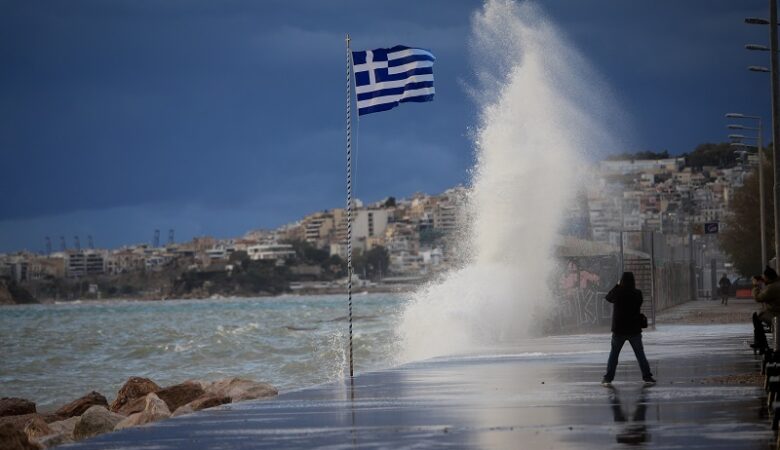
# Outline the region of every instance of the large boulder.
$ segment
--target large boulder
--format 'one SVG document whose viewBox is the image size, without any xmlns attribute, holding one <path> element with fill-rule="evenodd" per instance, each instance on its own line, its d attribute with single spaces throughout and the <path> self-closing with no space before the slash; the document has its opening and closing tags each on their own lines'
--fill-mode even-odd
<svg viewBox="0 0 780 450">
<path fill-rule="evenodd" d="M 111 403 L 110 410 L 114 412 L 120 412 L 120 410 L 132 400 L 145 397 L 148 393 L 160 391 L 161 387 L 148 378 L 138 377 L 130 377 L 120 389 L 115 400 Z M 122 414 L 129 415 L 129 413 L 124 413 Z"/>
<path fill-rule="evenodd" d="M 119 422 L 114 429 L 119 430 L 126 428 L 138 426 L 168 418 L 171 414 L 170 410 L 165 402 L 154 393 L 149 393 L 145 398 L 145 407 L 143 411 L 138 413 L 133 414 Z"/>
<path fill-rule="evenodd" d="M 187 404 L 192 407 L 194 411 L 198 411 L 204 409 L 215 407 L 224 404 L 231 403 L 232 399 L 228 396 L 222 396 L 208 393 Z"/>
<path fill-rule="evenodd" d="M 74 442 L 72 434 L 72 427 L 66 432 L 58 433 L 45 422 L 42 417 L 36 417 L 29 421 L 25 427 L 24 431 L 28 438 L 29 442 L 36 444 L 43 448 L 47 448 Z M 78 420 L 78 417 L 67 420 Z"/>
<path fill-rule="evenodd" d="M 74 442 L 74 428 L 81 418 L 78 415 L 64 420 L 48 423 L 48 426 L 53 433 L 36 438 L 34 442 L 44 448 L 49 448 Z"/>
<path fill-rule="evenodd" d="M 129 416 L 129 415 L 143 411 L 146 403 L 145 396 L 141 396 L 127 401 L 123 406 L 119 408 L 116 412 L 125 416 Z"/>
<path fill-rule="evenodd" d="M 169 417 L 171 413 L 166 402 L 157 395 L 153 393 L 147 395 L 146 400 L 146 404 L 143 413 L 145 413 L 156 420 Z"/>
<path fill-rule="evenodd" d="M 278 395 L 278 390 L 269 384 L 235 377 L 220 380 L 207 384 L 204 390 L 209 394 L 222 397 L 229 397 L 235 402 L 272 397 Z"/>
<path fill-rule="evenodd" d="M 0 417 L 0 425 L 8 424 L 20 431 L 23 431 L 28 422 L 32 420 L 37 418 L 41 418 L 45 420 L 46 416 L 41 415 L 37 413 L 33 413 L 31 414 L 27 414 L 10 416 Z"/>
<path fill-rule="evenodd" d="M 178 417 L 178 416 L 190 414 L 195 412 L 196 411 L 192 408 L 191 404 L 187 404 L 178 408 L 176 411 L 175 410 L 171 416 L 172 417 Z"/>
<path fill-rule="evenodd" d="M 106 407 L 97 405 L 91 407 L 81 415 L 80 419 L 75 425 L 73 432 L 73 436 L 75 440 L 80 440 L 109 432 L 113 430 L 115 426 L 125 418 L 124 416 L 111 412 Z"/>
<path fill-rule="evenodd" d="M 182 415 L 189 414 L 200 410 L 214 407 L 231 402 L 231 398 L 226 396 L 220 396 L 208 393 L 187 404 L 176 409 L 172 416 L 175 417 Z"/>
<path fill-rule="evenodd" d="M 25 399 L 17 398 L 4 397 L 0 399 L 0 417 L 36 413 L 36 404 Z"/>
<path fill-rule="evenodd" d="M 49 435 L 55 433 L 44 420 L 40 417 L 36 417 L 27 422 L 24 428 L 24 432 L 27 436 L 30 441 L 33 442 L 43 436 Z"/>
<path fill-rule="evenodd" d="M 0 449 L 7 450 L 39 450 L 40 448 L 35 444 L 31 443 L 25 433 L 9 423 L 0 424 Z"/>
<path fill-rule="evenodd" d="M 35 442 L 41 447 L 45 449 L 62 445 L 74 442 L 72 435 L 59 434 L 55 434 L 39 437 Z"/>
<path fill-rule="evenodd" d="M 186 382 L 161 389 L 155 394 L 166 403 L 170 411 L 174 411 L 180 407 L 195 400 L 205 394 L 204 390 L 198 382 L 190 381 L 186 381 Z"/>
<path fill-rule="evenodd" d="M 108 405 L 106 398 L 98 392 L 93 391 L 63 406 L 54 413 L 57 415 L 66 418 L 82 415 L 93 406 L 101 406 L 107 409 Z"/>
<path fill-rule="evenodd" d="M 54 433 L 59 434 L 63 434 L 70 437 L 72 440 L 74 429 L 76 424 L 80 419 L 80 417 L 76 416 L 64 420 L 48 423 L 49 428 L 53 430 Z"/>
</svg>

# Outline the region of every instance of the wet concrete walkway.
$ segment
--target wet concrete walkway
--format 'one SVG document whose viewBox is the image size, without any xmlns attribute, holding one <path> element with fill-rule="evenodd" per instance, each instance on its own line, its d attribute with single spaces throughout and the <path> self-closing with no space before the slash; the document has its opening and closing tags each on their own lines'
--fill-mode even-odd
<svg viewBox="0 0 780 450">
<path fill-rule="evenodd" d="M 600 386 L 609 345 L 609 334 L 566 336 L 531 340 L 508 348 L 481 351 L 478 355 L 437 359 L 357 376 L 353 387 L 338 382 L 282 395 L 271 401 L 242 403 L 107 435 L 74 446 L 83 449 L 120 449 L 369 448 L 459 448 L 596 449 L 633 447 L 703 449 L 774 449 L 775 437 L 762 410 L 763 390 L 751 384 L 718 384 L 718 377 L 755 373 L 761 367 L 744 342 L 750 337 L 749 325 L 669 325 L 645 334 L 645 345 L 658 385 L 642 387 L 639 370 L 628 345 L 624 349 L 613 389 Z"/>
</svg>

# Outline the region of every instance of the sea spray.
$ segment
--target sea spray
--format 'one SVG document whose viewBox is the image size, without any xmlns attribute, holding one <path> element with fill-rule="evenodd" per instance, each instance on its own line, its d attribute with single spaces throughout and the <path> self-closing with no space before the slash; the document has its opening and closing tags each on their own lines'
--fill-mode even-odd
<svg viewBox="0 0 780 450">
<path fill-rule="evenodd" d="M 328 374 L 328 379 L 338 381 L 343 383 L 345 379 L 345 375 L 348 365 L 348 357 L 347 350 L 344 344 L 346 340 L 343 331 L 339 330 L 334 330 L 328 337 L 328 342 L 327 349 L 328 353 L 334 357 L 326 359 L 327 363 L 326 371 Z"/>
<path fill-rule="evenodd" d="M 548 283 L 556 267 L 553 252 L 567 208 L 574 197 L 584 154 L 601 151 L 611 144 L 610 135 L 599 125 L 612 104 L 607 91 L 581 56 L 566 42 L 561 33 L 533 3 L 489 0 L 473 19 L 472 47 L 479 82 L 471 91 L 482 110 L 474 144 L 476 159 L 469 196 L 467 234 L 460 250 L 466 254 L 467 263 L 413 295 L 401 317 L 398 328 L 401 361 L 406 361 L 473 350 L 482 346 L 510 342 L 531 334 L 553 302 Z"/>
</svg>

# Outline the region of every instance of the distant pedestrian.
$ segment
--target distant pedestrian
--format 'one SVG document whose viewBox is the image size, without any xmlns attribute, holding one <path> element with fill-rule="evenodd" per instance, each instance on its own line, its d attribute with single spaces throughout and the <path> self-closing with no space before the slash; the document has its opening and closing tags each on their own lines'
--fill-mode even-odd
<svg viewBox="0 0 780 450">
<path fill-rule="evenodd" d="M 613 304 L 611 348 L 607 366 L 607 372 L 602 379 L 602 385 L 609 387 L 614 379 L 620 353 L 625 341 L 629 342 L 634 352 L 640 367 L 645 385 L 653 385 L 656 381 L 652 375 L 643 347 L 641 331 L 642 327 L 640 307 L 643 301 L 641 290 L 636 289 L 634 276 L 632 272 L 624 272 L 618 284 L 606 295 L 605 299 Z"/>
<path fill-rule="evenodd" d="M 721 300 L 722 305 L 727 305 L 729 296 L 730 296 L 730 292 L 732 284 L 731 282 L 724 272 L 721 278 L 718 283 Z"/>
</svg>

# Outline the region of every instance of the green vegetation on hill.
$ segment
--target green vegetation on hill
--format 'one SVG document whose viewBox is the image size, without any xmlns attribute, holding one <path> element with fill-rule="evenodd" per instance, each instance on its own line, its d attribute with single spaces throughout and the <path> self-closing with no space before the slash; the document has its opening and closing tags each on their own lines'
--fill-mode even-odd
<svg viewBox="0 0 780 450">
<path fill-rule="evenodd" d="M 327 250 L 319 249 L 309 242 L 302 240 L 285 241 L 285 243 L 292 245 L 296 255 L 294 259 L 288 263 L 299 265 L 320 267 L 322 271 L 321 280 L 326 281 L 330 281 L 347 276 L 347 263 L 340 257 L 336 255 L 331 256 Z"/>
<path fill-rule="evenodd" d="M 678 157 L 685 157 L 687 166 L 695 168 L 701 168 L 705 166 L 724 167 L 731 167 L 738 163 L 739 157 L 739 152 L 729 143 L 726 142 L 722 143 L 704 143 L 697 146 L 694 150 L 689 153 L 680 154 Z M 674 158 L 674 155 L 670 155 L 668 151 L 664 150 L 659 152 L 647 151 L 641 151 L 633 153 L 628 152 L 610 156 L 606 159 L 612 161 L 637 160 L 652 160 Z"/>
<path fill-rule="evenodd" d="M 666 159 L 671 157 L 668 152 L 665 150 L 660 152 L 645 151 L 641 151 L 633 153 L 627 152 L 609 156 L 607 160 L 613 161 L 634 160 L 649 160 Z"/>
<path fill-rule="evenodd" d="M 13 280 L 0 277 L 0 304 L 23 304 L 38 303 L 37 301 L 28 291 Z"/>
<path fill-rule="evenodd" d="M 377 246 L 362 254 L 356 255 L 353 259 L 354 272 L 360 276 L 372 280 L 376 280 L 388 272 L 389 260 L 389 253 L 383 246 Z"/>
<path fill-rule="evenodd" d="M 682 155 L 686 157 L 686 165 L 695 168 L 700 168 L 704 166 L 727 167 L 732 167 L 737 163 L 739 155 L 735 148 L 728 143 L 705 143 L 697 146 L 691 153 Z"/>
<path fill-rule="evenodd" d="M 262 295 L 273 295 L 282 293 L 288 290 L 289 286 L 288 277 L 291 270 L 286 266 L 277 266 L 275 261 L 253 261 L 246 259 L 239 264 L 233 266 L 233 270 L 226 270 L 223 266 L 216 270 L 192 271 L 185 272 L 174 281 L 170 296 L 187 298 L 191 296 L 200 297 L 209 296 L 217 294 L 229 296 Z"/>
<path fill-rule="evenodd" d="M 346 263 L 337 256 L 331 256 L 328 251 L 317 248 L 310 243 L 302 240 L 287 241 L 292 246 L 296 255 L 280 264 L 275 260 L 251 260 L 245 251 L 234 252 L 226 263 L 213 265 L 203 270 L 185 271 L 173 280 L 169 297 L 204 297 L 213 295 L 234 296 L 275 295 L 290 291 L 290 282 L 313 281 L 331 281 L 346 276 Z"/>
</svg>

